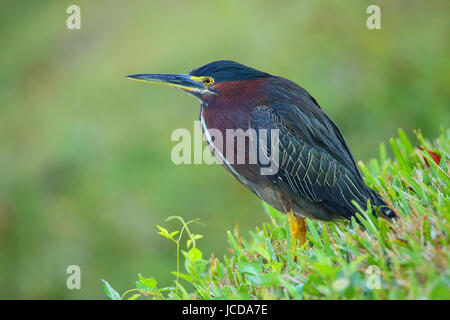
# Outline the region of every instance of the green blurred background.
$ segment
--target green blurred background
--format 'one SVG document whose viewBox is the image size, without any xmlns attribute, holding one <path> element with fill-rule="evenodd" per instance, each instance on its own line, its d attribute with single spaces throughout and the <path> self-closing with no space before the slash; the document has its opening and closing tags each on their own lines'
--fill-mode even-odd
<svg viewBox="0 0 450 320">
<path fill-rule="evenodd" d="M 217 165 L 174 165 L 169 158 L 174 144 L 169 138 L 175 128 L 192 129 L 199 112 L 198 102 L 182 92 L 160 86 L 152 86 L 125 80 L 124 75 L 149 72 L 181 73 L 215 60 L 230 59 L 296 81 L 310 92 L 341 128 L 358 161 L 377 155 L 379 143 L 395 135 L 398 126 L 409 132 L 420 127 L 426 136 L 435 136 L 440 125 L 449 126 L 450 42 L 449 1 L 251 1 L 2 1 L 0 5 L 0 270 L 0 298 L 105 298 L 100 278 L 106 279 L 121 292 L 132 287 L 137 274 L 156 277 L 163 287 L 173 279 L 169 272 L 176 269 L 175 246 L 157 234 L 156 223 L 172 230 L 178 225 L 164 222 L 167 216 L 180 215 L 187 219 L 200 218 L 207 227 L 195 227 L 194 231 L 206 235 L 199 243 L 203 251 L 220 256 L 226 253 L 226 231 L 238 222 L 242 233 L 266 220 L 260 201 Z M 72 264 L 81 266 L 81 290 L 67 290 L 65 269 Z M 382 30 L 368 30 L 366 9 L 369 4 L 381 5 Z M 81 30 L 68 30 L 66 9 L 71 3 L 81 6 Z"/>
</svg>

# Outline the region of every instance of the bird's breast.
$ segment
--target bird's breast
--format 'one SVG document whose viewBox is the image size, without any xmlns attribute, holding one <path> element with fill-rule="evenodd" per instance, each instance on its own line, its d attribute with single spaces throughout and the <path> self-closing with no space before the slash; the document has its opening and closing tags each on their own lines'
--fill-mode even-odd
<svg viewBox="0 0 450 320">
<path fill-rule="evenodd" d="M 260 174 L 258 164 L 250 162 L 250 152 L 252 152 L 248 135 L 249 123 L 249 113 L 241 110 L 234 111 L 230 110 L 225 114 L 219 114 L 210 108 L 208 109 L 202 108 L 200 114 L 200 120 L 205 140 L 219 162 L 242 183 L 254 192 L 257 193 L 254 186 L 259 179 Z"/>
</svg>

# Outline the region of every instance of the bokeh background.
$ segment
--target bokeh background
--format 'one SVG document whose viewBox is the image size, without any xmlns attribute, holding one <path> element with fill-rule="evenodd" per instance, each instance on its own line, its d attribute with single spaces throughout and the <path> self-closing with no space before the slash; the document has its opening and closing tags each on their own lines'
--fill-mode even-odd
<svg viewBox="0 0 450 320">
<path fill-rule="evenodd" d="M 175 246 L 157 234 L 156 223 L 175 230 L 178 224 L 164 222 L 167 216 L 179 215 L 187 219 L 199 218 L 206 226 L 193 227 L 206 238 L 198 242 L 203 251 L 220 256 L 226 253 L 227 242 L 226 233 L 237 221 L 243 234 L 266 219 L 260 201 L 217 165 L 174 165 L 169 158 L 175 143 L 169 140 L 175 128 L 193 129 L 193 121 L 198 119 L 199 105 L 192 97 L 170 88 L 147 85 L 126 80 L 126 74 L 153 72 L 181 73 L 215 60 L 230 59 L 296 81 L 310 92 L 342 130 L 357 160 L 366 160 L 377 155 L 379 142 L 387 142 L 400 126 L 411 135 L 414 128 L 421 128 L 425 135 L 433 137 L 441 126 L 449 126 L 450 42 L 449 1 L 298 1 L 111 1 L 75 1 L 1 1 L 0 9 L 0 298 L 76 299 L 105 297 L 100 279 L 106 279 L 121 292 L 132 287 L 138 273 L 157 278 L 162 287 L 174 279 L 169 272 L 176 269 Z M 65 269 L 72 264 L 81 266 L 81 290 L 67 290 Z M 382 30 L 368 30 L 366 9 L 371 3 L 381 6 Z M 68 30 L 66 9 L 71 3 L 81 6 L 81 30 Z"/>
</svg>

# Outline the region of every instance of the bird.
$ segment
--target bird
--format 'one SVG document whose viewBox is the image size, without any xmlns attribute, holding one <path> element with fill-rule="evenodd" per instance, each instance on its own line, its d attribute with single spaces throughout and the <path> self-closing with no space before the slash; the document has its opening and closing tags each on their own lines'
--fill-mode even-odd
<svg viewBox="0 0 450 320">
<path fill-rule="evenodd" d="M 351 151 L 343 135 L 337 126 L 323 110 L 316 100 L 302 87 L 294 82 L 282 77 L 272 75 L 230 60 L 219 60 L 194 69 L 185 74 L 150 73 L 129 75 L 130 79 L 144 82 L 165 84 L 183 91 L 197 98 L 200 103 L 200 121 L 204 137 L 208 145 L 223 166 L 240 182 L 258 197 L 274 208 L 288 215 L 289 232 L 293 247 L 304 244 L 307 232 L 305 219 L 309 218 L 322 221 L 333 221 L 355 217 L 358 210 L 354 203 L 366 210 L 369 201 L 384 218 L 396 218 L 395 213 L 379 194 L 367 186 L 357 167 Z M 253 133 L 247 135 L 248 140 L 240 149 L 226 141 L 222 141 L 229 130 Z M 244 159 L 238 162 L 234 153 L 225 151 L 244 152 Z M 262 159 L 273 159 L 270 163 L 272 168 L 262 173 L 267 166 L 267 161 L 263 163 Z M 249 161 L 251 156 L 256 157 L 256 161 Z"/>
</svg>

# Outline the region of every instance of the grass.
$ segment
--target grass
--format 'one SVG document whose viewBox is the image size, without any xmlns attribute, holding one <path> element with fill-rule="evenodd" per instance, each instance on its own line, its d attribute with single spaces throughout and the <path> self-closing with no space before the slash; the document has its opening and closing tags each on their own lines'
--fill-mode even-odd
<svg viewBox="0 0 450 320">
<path fill-rule="evenodd" d="M 144 72 L 183 73 L 215 60 L 231 59 L 261 70 L 293 80 L 311 93 L 344 134 L 356 158 L 366 160 L 376 156 L 378 143 L 392 136 L 401 125 L 407 134 L 420 127 L 428 137 L 438 136 L 440 124 L 450 128 L 450 75 L 448 29 L 449 0 L 421 1 L 345 1 L 328 0 L 320 1 L 209 1 L 122 1 L 118 0 L 42 1 L 1 1 L 0 101 L 0 299 L 97 299 L 105 297 L 97 279 L 106 278 L 120 293 L 133 285 L 132 281 L 138 273 L 156 278 L 160 287 L 173 284 L 172 270 L 176 270 L 175 246 L 154 233 L 156 223 L 172 231 L 178 227 L 174 221 L 163 223 L 166 216 L 181 215 L 187 220 L 198 218 L 209 227 L 192 227 L 205 236 L 197 244 L 208 260 L 212 251 L 222 262 L 228 246 L 226 232 L 237 221 L 243 237 L 251 241 L 247 231 L 261 225 L 267 218 L 257 198 L 217 165 L 176 165 L 169 160 L 175 142 L 169 140 L 174 129 L 186 128 L 193 134 L 193 121 L 199 117 L 199 105 L 196 99 L 174 89 L 135 83 L 126 79 L 125 75 Z M 67 290 L 65 269 L 72 264 L 80 266 L 82 273 L 82 290 Z M 68 30 L 65 23 L 68 4 L 77 4 L 81 7 L 82 30 Z M 369 30 L 366 26 L 368 4 L 379 4 L 382 10 L 382 30 Z M 184 259 L 180 251 L 182 272 Z"/>
<path fill-rule="evenodd" d="M 375 217 L 370 206 L 366 212 L 360 210 L 361 226 L 355 220 L 330 223 L 307 220 L 307 242 L 301 247 L 291 250 L 286 216 L 263 204 L 271 222 L 258 227 L 246 237 L 242 236 L 237 225 L 233 231 L 228 233 L 230 254 L 220 259 L 211 255 L 205 256 L 198 246 L 201 235 L 192 233 L 191 228 L 197 221 L 185 221 L 178 216 L 169 219 L 180 219 L 181 229 L 171 232 L 159 226 L 159 234 L 174 242 L 177 248 L 177 271 L 172 272 L 174 276 L 174 286 L 159 288 L 155 279 L 139 276 L 135 287 L 121 295 L 104 280 L 106 294 L 112 299 L 134 299 L 146 297 L 156 299 L 450 299 L 449 242 L 449 210 L 450 204 L 449 183 L 449 165 L 450 129 L 443 130 L 433 143 L 423 138 L 420 132 L 416 132 L 419 147 L 414 147 L 401 129 L 398 138 L 389 140 L 396 159 L 388 158 L 385 146 L 380 144 L 379 159 L 373 159 L 367 164 L 360 162 L 359 166 L 368 185 L 380 193 L 395 210 L 400 219 L 390 221 Z M 182 259 L 184 270 L 180 271 Z"/>
</svg>

